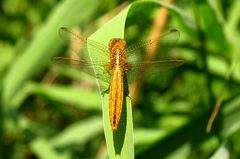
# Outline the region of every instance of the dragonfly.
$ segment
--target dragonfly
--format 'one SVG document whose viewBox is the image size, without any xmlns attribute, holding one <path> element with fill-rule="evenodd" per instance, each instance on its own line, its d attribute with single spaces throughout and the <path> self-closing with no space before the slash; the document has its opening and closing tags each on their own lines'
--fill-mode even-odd
<svg viewBox="0 0 240 159">
<path fill-rule="evenodd" d="M 156 45 L 160 45 L 158 41 L 153 39 L 137 43 L 127 46 L 127 42 L 121 38 L 113 38 L 109 40 L 108 46 L 93 40 L 88 39 L 83 36 L 75 34 L 75 33 L 66 27 L 62 27 L 59 31 L 61 38 L 65 41 L 75 41 L 81 45 L 86 45 L 97 52 L 97 57 L 100 57 L 100 60 L 93 60 L 77 59 L 65 57 L 54 57 L 55 60 L 79 67 L 82 71 L 87 73 L 107 83 L 109 92 L 109 114 L 112 131 L 117 131 L 120 120 L 121 115 L 123 106 L 123 101 L 124 95 L 128 95 L 125 86 L 125 81 L 129 79 L 136 79 L 136 72 L 145 70 L 147 68 L 153 68 L 159 70 L 171 68 L 179 66 L 185 62 L 182 60 L 171 60 L 149 61 L 144 61 L 140 62 L 134 58 L 130 58 L 137 55 L 142 48 L 150 47 Z M 165 37 L 172 36 L 177 39 L 179 34 L 177 30 L 173 29 L 157 37 L 161 39 L 160 42 L 164 42 Z M 94 68 L 99 68 L 96 72 Z"/>
</svg>

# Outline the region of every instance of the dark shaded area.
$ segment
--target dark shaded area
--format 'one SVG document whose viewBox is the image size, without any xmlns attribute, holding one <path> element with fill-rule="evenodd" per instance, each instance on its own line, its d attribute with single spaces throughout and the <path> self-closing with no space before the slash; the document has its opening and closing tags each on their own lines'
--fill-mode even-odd
<svg viewBox="0 0 240 159">
<path fill-rule="evenodd" d="M 113 134 L 113 138 L 114 146 L 116 154 L 120 154 L 123 146 L 123 143 L 125 139 L 124 137 L 125 137 L 127 119 L 126 102 L 126 97 L 124 97 L 123 106 L 126 106 L 122 108 L 122 112 L 121 115 L 120 120 L 117 131 L 114 131 Z"/>
</svg>

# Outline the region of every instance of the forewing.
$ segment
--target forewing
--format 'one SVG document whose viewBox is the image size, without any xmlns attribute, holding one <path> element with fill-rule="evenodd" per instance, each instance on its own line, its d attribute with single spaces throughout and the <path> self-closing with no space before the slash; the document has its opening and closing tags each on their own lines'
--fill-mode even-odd
<svg viewBox="0 0 240 159">
<path fill-rule="evenodd" d="M 155 38 L 144 41 L 139 42 L 129 46 L 129 47 L 126 48 L 127 56 L 127 61 L 130 63 L 145 60 L 143 59 L 147 56 L 145 55 L 154 49 L 157 53 L 157 55 L 165 56 L 166 54 L 170 49 L 171 48 L 176 45 L 177 41 L 178 41 L 180 36 L 180 32 L 178 30 L 174 29 L 172 29 L 160 35 L 155 37 Z"/>
<path fill-rule="evenodd" d="M 87 46 L 86 44 L 88 43 L 88 48 L 96 52 L 99 58 L 99 60 L 97 59 L 98 62 L 105 60 L 103 59 L 107 60 L 109 57 L 108 51 L 108 47 L 98 42 L 88 39 L 86 37 L 79 35 L 81 34 L 76 33 L 65 27 L 61 27 L 59 30 L 59 34 L 61 39 L 64 41 L 65 45 L 70 45 L 70 50 L 77 54 L 79 53 L 79 47 L 85 49 Z M 81 59 L 89 61 L 89 55 L 82 54 L 80 55 Z"/>
</svg>

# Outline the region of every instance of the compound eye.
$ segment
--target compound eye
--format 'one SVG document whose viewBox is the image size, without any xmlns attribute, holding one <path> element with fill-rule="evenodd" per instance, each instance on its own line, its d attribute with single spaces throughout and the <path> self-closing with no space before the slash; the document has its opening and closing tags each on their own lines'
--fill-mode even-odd
<svg viewBox="0 0 240 159">
<path fill-rule="evenodd" d="M 119 39 L 119 43 L 122 48 L 124 49 L 126 46 L 126 41 L 123 39 Z"/>
<path fill-rule="evenodd" d="M 116 42 L 116 38 L 115 40 L 114 38 L 110 40 L 109 44 L 109 48 L 113 48 L 112 47 Z"/>
</svg>

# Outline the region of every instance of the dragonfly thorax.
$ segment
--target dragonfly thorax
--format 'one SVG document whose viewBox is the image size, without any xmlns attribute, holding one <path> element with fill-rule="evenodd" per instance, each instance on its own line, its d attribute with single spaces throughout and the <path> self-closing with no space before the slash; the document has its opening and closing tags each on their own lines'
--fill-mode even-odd
<svg viewBox="0 0 240 159">
<path fill-rule="evenodd" d="M 114 38 L 110 40 L 109 44 L 109 48 L 110 52 L 116 50 L 116 49 L 123 50 L 125 49 L 126 45 L 126 41 L 124 39 L 118 38 Z"/>
</svg>

